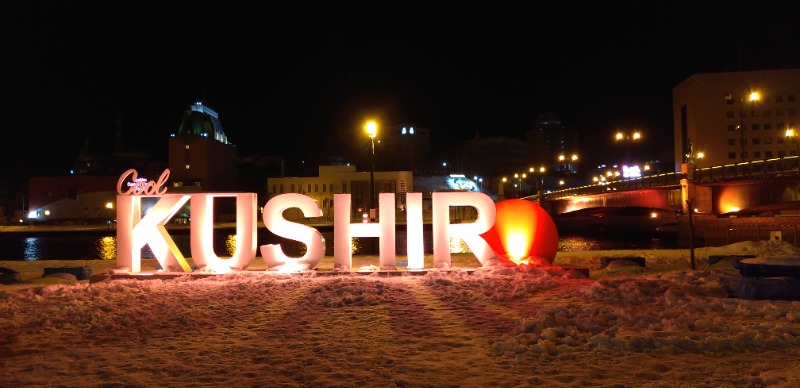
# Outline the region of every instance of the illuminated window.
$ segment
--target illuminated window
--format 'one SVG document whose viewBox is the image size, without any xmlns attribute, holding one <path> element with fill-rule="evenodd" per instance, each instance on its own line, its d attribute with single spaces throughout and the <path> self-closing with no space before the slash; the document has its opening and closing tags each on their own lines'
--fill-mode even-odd
<svg viewBox="0 0 800 388">
<path fill-rule="evenodd" d="M 190 149 L 190 145 L 188 144 L 186 144 L 185 147 L 186 150 L 189 150 Z"/>
<path fill-rule="evenodd" d="M 186 164 L 185 167 L 186 170 L 189 170 L 190 169 L 190 165 L 188 164 Z"/>
</svg>

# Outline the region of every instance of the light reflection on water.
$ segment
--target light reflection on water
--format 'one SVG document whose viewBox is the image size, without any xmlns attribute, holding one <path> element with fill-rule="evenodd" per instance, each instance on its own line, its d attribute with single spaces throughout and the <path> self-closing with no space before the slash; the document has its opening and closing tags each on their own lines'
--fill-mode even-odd
<svg viewBox="0 0 800 388">
<path fill-rule="evenodd" d="M 112 260 L 116 259 L 116 237 L 110 236 L 105 236 L 96 241 L 96 250 L 100 259 L 107 260 Z"/>
<path fill-rule="evenodd" d="M 28 237 L 24 239 L 24 243 L 23 260 L 30 261 L 37 260 L 38 256 L 37 254 L 39 250 L 39 239 L 35 237 Z"/>
<path fill-rule="evenodd" d="M 23 260 L 27 261 L 40 260 L 116 260 L 116 235 L 90 234 L 62 234 L 27 236 L 8 234 L 0 235 L 0 260 Z M 647 239 L 615 239 L 581 236 L 559 236 L 558 252 L 625 249 L 677 249 L 677 242 L 669 240 Z M 306 253 L 306 245 L 299 242 L 274 236 L 266 236 L 259 232 L 257 246 L 269 244 L 280 244 L 285 254 L 291 257 L 300 257 Z M 214 252 L 221 257 L 229 257 L 234 254 L 236 246 L 236 234 L 223 232 L 214 234 Z M 351 250 L 353 254 L 378 254 L 379 239 L 374 237 L 363 238 L 355 237 L 352 242 Z M 171 236 L 178 248 L 187 257 L 191 257 L 189 233 L 177 234 Z M 451 239 L 450 246 L 451 253 L 467 253 L 472 252 L 462 239 Z M 396 237 L 397 255 L 407 254 L 406 237 L 405 231 L 398 231 Z M 323 232 L 326 256 L 333 255 L 333 232 Z M 432 254 L 432 237 L 426 233 L 424 247 L 425 254 Z M 155 258 L 147 245 L 142 250 L 141 258 Z M 256 255 L 260 257 L 260 249 L 256 248 Z"/>
</svg>

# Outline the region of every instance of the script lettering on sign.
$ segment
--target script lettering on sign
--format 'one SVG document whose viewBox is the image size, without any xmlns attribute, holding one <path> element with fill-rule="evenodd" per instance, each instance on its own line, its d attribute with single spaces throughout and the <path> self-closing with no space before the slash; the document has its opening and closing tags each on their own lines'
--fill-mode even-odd
<svg viewBox="0 0 800 388">
<path fill-rule="evenodd" d="M 164 185 L 169 177 L 170 172 L 167 168 L 163 171 L 157 182 L 149 181 L 144 178 L 139 178 L 136 169 L 129 169 L 120 176 L 117 185 L 117 193 L 120 195 L 162 195 L 166 193 L 167 189 Z"/>
</svg>

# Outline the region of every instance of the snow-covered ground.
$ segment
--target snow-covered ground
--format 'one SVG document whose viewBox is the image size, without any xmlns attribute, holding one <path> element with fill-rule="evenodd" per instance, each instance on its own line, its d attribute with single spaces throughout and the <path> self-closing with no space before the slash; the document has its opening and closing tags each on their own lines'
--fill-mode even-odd
<svg viewBox="0 0 800 388">
<path fill-rule="evenodd" d="M 488 268 L 399 276 L 357 275 L 323 276 L 317 272 L 288 276 L 260 270 L 201 278 L 181 276 L 171 280 L 112 280 L 89 284 L 61 278 L 27 279 L 53 262 L 0 262 L 0 266 L 14 268 L 24 275 L 26 286 L 0 286 L 0 386 L 134 387 L 237 386 L 281 387 L 461 387 L 566 386 L 799 387 L 800 379 L 800 302 L 747 300 L 727 297 L 715 272 L 736 272 L 726 260 L 709 266 L 707 256 L 753 254 L 791 260 L 799 255 L 793 246 L 772 242 L 747 242 L 719 248 L 700 248 L 695 252 L 696 270 L 689 269 L 689 250 L 559 253 L 553 267 Z M 645 256 L 646 267 L 619 259 L 600 270 L 600 256 Z M 108 262 L 86 262 L 96 266 L 95 274 L 108 270 Z M 571 270 L 567 267 L 589 268 L 590 278 Z"/>
</svg>

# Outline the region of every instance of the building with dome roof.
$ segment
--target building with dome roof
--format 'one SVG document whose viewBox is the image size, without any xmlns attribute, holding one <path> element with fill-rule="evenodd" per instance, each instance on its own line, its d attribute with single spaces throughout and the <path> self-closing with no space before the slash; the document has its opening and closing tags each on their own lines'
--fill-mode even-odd
<svg viewBox="0 0 800 388">
<path fill-rule="evenodd" d="M 193 104 L 185 111 L 177 133 L 170 135 L 168 148 L 169 152 L 168 165 L 170 172 L 171 192 L 199 192 L 234 191 L 238 190 L 237 151 L 236 146 L 228 141 L 216 111 L 198 101 Z"/>
</svg>

